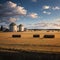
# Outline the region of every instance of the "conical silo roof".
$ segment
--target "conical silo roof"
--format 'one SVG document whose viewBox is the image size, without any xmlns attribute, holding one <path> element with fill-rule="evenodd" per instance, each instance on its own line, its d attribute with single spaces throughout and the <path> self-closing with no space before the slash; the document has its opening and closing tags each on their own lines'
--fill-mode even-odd
<svg viewBox="0 0 60 60">
<path fill-rule="evenodd" d="M 15 23 L 11 23 L 10 26 L 15 26 L 16 24 Z"/>
<path fill-rule="evenodd" d="M 21 26 L 25 26 L 22 24 L 18 25 Z"/>
</svg>

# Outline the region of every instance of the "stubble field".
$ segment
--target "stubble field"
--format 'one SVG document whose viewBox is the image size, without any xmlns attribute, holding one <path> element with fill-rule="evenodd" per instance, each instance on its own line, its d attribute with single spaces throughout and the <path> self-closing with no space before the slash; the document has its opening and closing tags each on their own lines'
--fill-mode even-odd
<svg viewBox="0 0 60 60">
<path fill-rule="evenodd" d="M 14 49 L 21 50 L 31 51 L 42 52 L 60 52 L 60 32 L 56 31 L 52 32 L 53 31 L 48 32 L 44 31 L 30 31 L 26 32 L 0 32 L 0 48 Z M 44 38 L 44 35 L 53 35 L 56 37 L 54 38 Z M 37 38 L 33 37 L 34 33 L 35 34 L 39 34 L 41 36 Z M 18 37 L 14 38 L 11 36 L 13 35 L 21 35 L 21 37 L 20 37 L 16 38 Z"/>
</svg>

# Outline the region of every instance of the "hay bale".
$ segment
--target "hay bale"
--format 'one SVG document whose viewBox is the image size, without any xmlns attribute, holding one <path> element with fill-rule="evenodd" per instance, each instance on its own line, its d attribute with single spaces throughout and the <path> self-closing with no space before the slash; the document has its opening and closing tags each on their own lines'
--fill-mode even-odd
<svg viewBox="0 0 60 60">
<path fill-rule="evenodd" d="M 41 36 L 38 34 L 34 34 L 33 37 L 35 38 L 39 38 Z"/>
<path fill-rule="evenodd" d="M 44 35 L 44 38 L 55 38 L 55 35 Z"/>
<path fill-rule="evenodd" d="M 20 38 L 22 36 L 20 35 L 12 35 L 13 38 Z"/>
</svg>

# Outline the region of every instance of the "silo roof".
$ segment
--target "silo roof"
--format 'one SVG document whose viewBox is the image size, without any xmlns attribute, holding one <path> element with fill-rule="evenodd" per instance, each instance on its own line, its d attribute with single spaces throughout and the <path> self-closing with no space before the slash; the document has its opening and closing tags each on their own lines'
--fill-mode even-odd
<svg viewBox="0 0 60 60">
<path fill-rule="evenodd" d="M 10 26 L 15 26 L 16 24 L 15 23 L 11 23 Z"/>
<path fill-rule="evenodd" d="M 19 26 L 23 26 L 21 23 Z"/>
</svg>

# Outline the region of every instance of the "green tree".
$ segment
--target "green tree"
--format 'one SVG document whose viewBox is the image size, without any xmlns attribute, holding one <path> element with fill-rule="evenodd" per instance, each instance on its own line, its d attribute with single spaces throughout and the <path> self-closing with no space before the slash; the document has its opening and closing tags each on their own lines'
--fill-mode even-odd
<svg viewBox="0 0 60 60">
<path fill-rule="evenodd" d="M 3 31 L 3 26 L 1 24 L 1 29 L 0 30 Z"/>
</svg>

